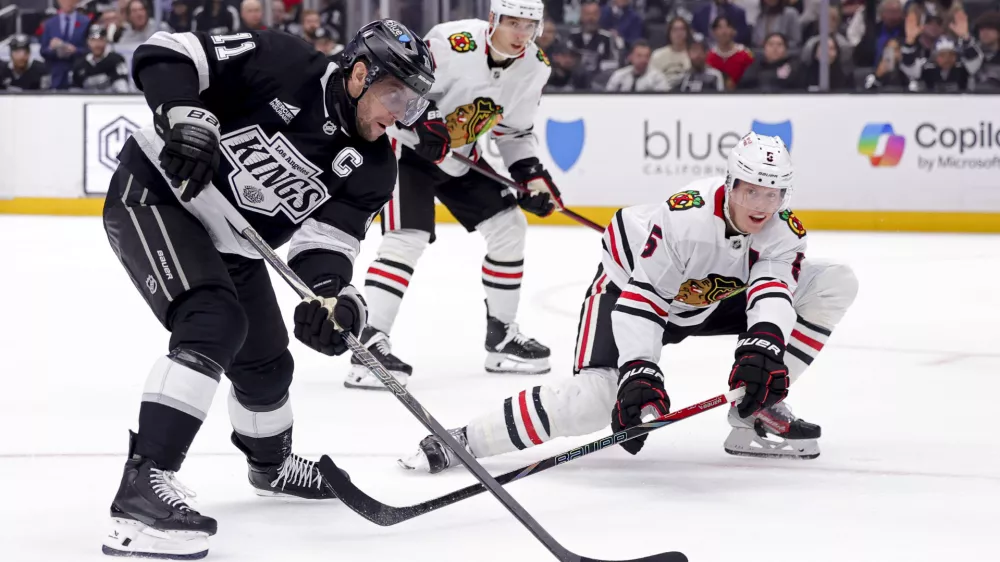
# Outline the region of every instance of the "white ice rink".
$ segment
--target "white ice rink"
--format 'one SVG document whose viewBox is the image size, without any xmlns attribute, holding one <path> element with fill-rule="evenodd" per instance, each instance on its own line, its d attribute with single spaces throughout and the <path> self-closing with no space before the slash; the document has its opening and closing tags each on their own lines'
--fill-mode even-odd
<svg viewBox="0 0 1000 562">
<path fill-rule="evenodd" d="M 680 549 L 694 562 L 1000 561 L 1000 455 L 996 408 L 1000 377 L 1000 236 L 813 232 L 808 255 L 841 259 L 854 267 L 861 284 L 860 296 L 822 354 L 788 398 L 798 415 L 823 426 L 822 455 L 814 461 L 765 461 L 727 456 L 721 445 L 729 431 L 723 407 L 654 432 L 637 458 L 615 447 L 510 485 L 508 490 L 566 547 L 582 555 L 615 559 Z M 127 429 L 135 428 L 142 385 L 152 363 L 167 351 L 167 337 L 113 255 L 98 218 L 0 217 L 0 489 L 0 561 L 108 561 L 99 551 L 127 447 Z M 416 367 L 409 389 L 446 426 L 453 427 L 522 388 L 569 376 L 579 303 L 600 256 L 599 235 L 582 228 L 531 228 L 519 321 L 526 332 L 553 348 L 554 371 L 541 377 L 486 374 L 482 369 L 484 324 L 480 267 L 484 245 L 478 236 L 446 224 L 418 267 L 393 334 L 396 352 Z M 551 560 L 545 549 L 487 494 L 392 527 L 376 527 L 338 503 L 297 503 L 257 498 L 247 483 L 245 460 L 230 443 L 225 384 L 178 477 L 199 494 L 194 507 L 220 521 L 209 561 L 336 562 L 390 560 L 409 562 Z M 408 505 L 472 483 L 464 469 L 436 476 L 403 473 L 394 459 L 411 452 L 426 432 L 401 404 L 389 394 L 348 390 L 341 386 L 348 359 L 321 356 L 292 341 L 297 373 L 292 387 L 296 452 L 315 459 L 325 452 L 351 473 L 356 484 L 387 504 Z M 695 338 L 666 350 L 662 363 L 675 409 L 724 392 L 733 338 Z M 494 473 L 504 472 L 590 439 L 562 440 L 483 464 Z M 354 276 L 360 282 L 379 242 L 373 227 Z M 297 299 L 277 278 L 275 287 L 288 319 Z"/>
</svg>

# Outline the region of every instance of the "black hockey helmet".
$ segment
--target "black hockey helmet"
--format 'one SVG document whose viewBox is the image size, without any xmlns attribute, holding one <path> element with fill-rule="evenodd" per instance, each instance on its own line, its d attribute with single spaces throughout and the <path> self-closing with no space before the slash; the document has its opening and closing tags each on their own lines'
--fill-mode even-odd
<svg viewBox="0 0 1000 562">
<path fill-rule="evenodd" d="M 12 51 L 20 49 L 26 50 L 30 50 L 30 39 L 27 35 L 21 34 L 17 34 L 12 37 L 9 43 L 9 50 Z"/>
<path fill-rule="evenodd" d="M 370 23 L 361 28 L 353 40 L 346 46 L 341 55 L 344 68 L 349 72 L 357 61 L 364 61 L 369 69 L 362 95 L 374 83 L 388 76 L 396 78 L 409 89 L 408 95 L 399 96 L 392 105 L 400 106 L 397 120 L 409 126 L 427 109 L 428 101 L 423 97 L 430 91 L 434 81 L 434 64 L 430 50 L 419 36 L 397 21 L 389 19 L 382 19 Z M 386 106 L 392 111 L 393 107 Z"/>
</svg>

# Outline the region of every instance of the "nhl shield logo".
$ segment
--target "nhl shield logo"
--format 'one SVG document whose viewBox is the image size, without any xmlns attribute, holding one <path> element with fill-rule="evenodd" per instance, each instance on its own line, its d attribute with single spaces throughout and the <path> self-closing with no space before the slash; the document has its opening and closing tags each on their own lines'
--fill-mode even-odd
<svg viewBox="0 0 1000 562">
<path fill-rule="evenodd" d="M 792 124 L 790 120 L 786 120 L 781 122 L 771 123 L 767 123 L 756 120 L 752 122 L 751 130 L 758 134 L 768 136 L 777 136 L 782 140 L 790 152 L 792 148 L 793 133 Z"/>
<path fill-rule="evenodd" d="M 546 124 L 546 139 L 550 154 L 553 160 L 560 169 L 565 172 L 573 167 L 581 155 L 585 139 L 585 130 L 583 118 L 568 122 L 563 122 L 549 119 Z"/>
</svg>

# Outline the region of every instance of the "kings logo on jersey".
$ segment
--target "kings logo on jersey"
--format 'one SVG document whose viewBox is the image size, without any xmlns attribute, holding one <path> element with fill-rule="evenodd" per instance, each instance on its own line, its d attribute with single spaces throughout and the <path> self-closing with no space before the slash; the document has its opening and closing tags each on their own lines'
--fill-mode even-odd
<svg viewBox="0 0 1000 562">
<path fill-rule="evenodd" d="M 478 138 L 487 132 L 502 119 L 503 107 L 496 104 L 491 98 L 483 97 L 478 97 L 471 103 L 459 106 L 445 117 L 445 121 L 451 137 L 451 146 L 455 148 L 476 142 Z"/>
<path fill-rule="evenodd" d="M 801 222 L 794 214 L 791 210 L 784 210 L 779 213 L 779 218 L 785 222 L 796 236 L 801 239 L 806 235 L 806 230 Z"/>
<path fill-rule="evenodd" d="M 228 178 L 240 207 L 272 217 L 282 212 L 294 223 L 300 223 L 315 209 L 330 198 L 325 186 L 317 177 L 322 171 L 300 154 L 280 132 L 270 139 L 258 126 L 254 125 L 226 134 L 220 141 L 223 153 L 233 169 Z"/>
<path fill-rule="evenodd" d="M 697 190 L 689 190 L 674 194 L 667 201 L 669 209 L 672 211 L 684 210 L 703 207 L 705 203 L 704 199 Z"/>
<path fill-rule="evenodd" d="M 477 48 L 477 46 L 470 32 L 461 32 L 450 35 L 448 39 L 452 50 L 461 53 L 473 51 Z"/>
<path fill-rule="evenodd" d="M 707 306 L 740 293 L 746 289 L 745 285 L 740 279 L 713 274 L 709 274 L 707 278 L 698 280 L 690 279 L 682 283 L 674 300 L 693 306 Z"/>
</svg>

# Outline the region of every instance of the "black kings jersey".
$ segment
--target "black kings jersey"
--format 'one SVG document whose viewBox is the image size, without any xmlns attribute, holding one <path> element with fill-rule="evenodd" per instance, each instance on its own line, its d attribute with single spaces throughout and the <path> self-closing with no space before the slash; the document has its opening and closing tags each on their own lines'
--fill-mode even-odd
<svg viewBox="0 0 1000 562">
<path fill-rule="evenodd" d="M 15 70 L 12 62 L 4 63 L 0 62 L 0 90 L 7 89 L 14 91 L 48 90 L 51 86 L 51 76 L 47 67 L 44 63 L 37 61 L 29 61 L 29 65 L 22 73 Z"/>
<path fill-rule="evenodd" d="M 221 165 L 213 183 L 273 248 L 289 242 L 289 264 L 320 294 L 335 294 L 352 278 L 353 262 L 372 219 L 390 198 L 396 177 L 396 162 L 387 136 L 368 143 L 355 132 L 354 113 L 345 94 L 341 69 L 302 39 L 277 31 L 259 31 L 217 36 L 201 32 L 170 34 L 160 31 L 135 51 L 133 77 L 151 107 L 201 106 L 218 116 L 221 128 Z M 140 169 L 156 177 L 158 189 L 170 189 L 157 164 L 162 142 L 151 127 L 140 132 L 127 142 L 118 159 L 140 179 Z M 257 258 L 256 252 L 229 228 L 219 213 L 197 198 L 183 205 L 206 225 L 219 251 Z"/>
<path fill-rule="evenodd" d="M 128 76 L 128 65 L 122 56 L 114 52 L 106 51 L 103 57 L 98 58 L 92 52 L 83 57 L 78 58 L 72 69 L 72 82 L 74 87 L 94 92 L 111 92 L 124 93 L 129 91 Z"/>
</svg>

